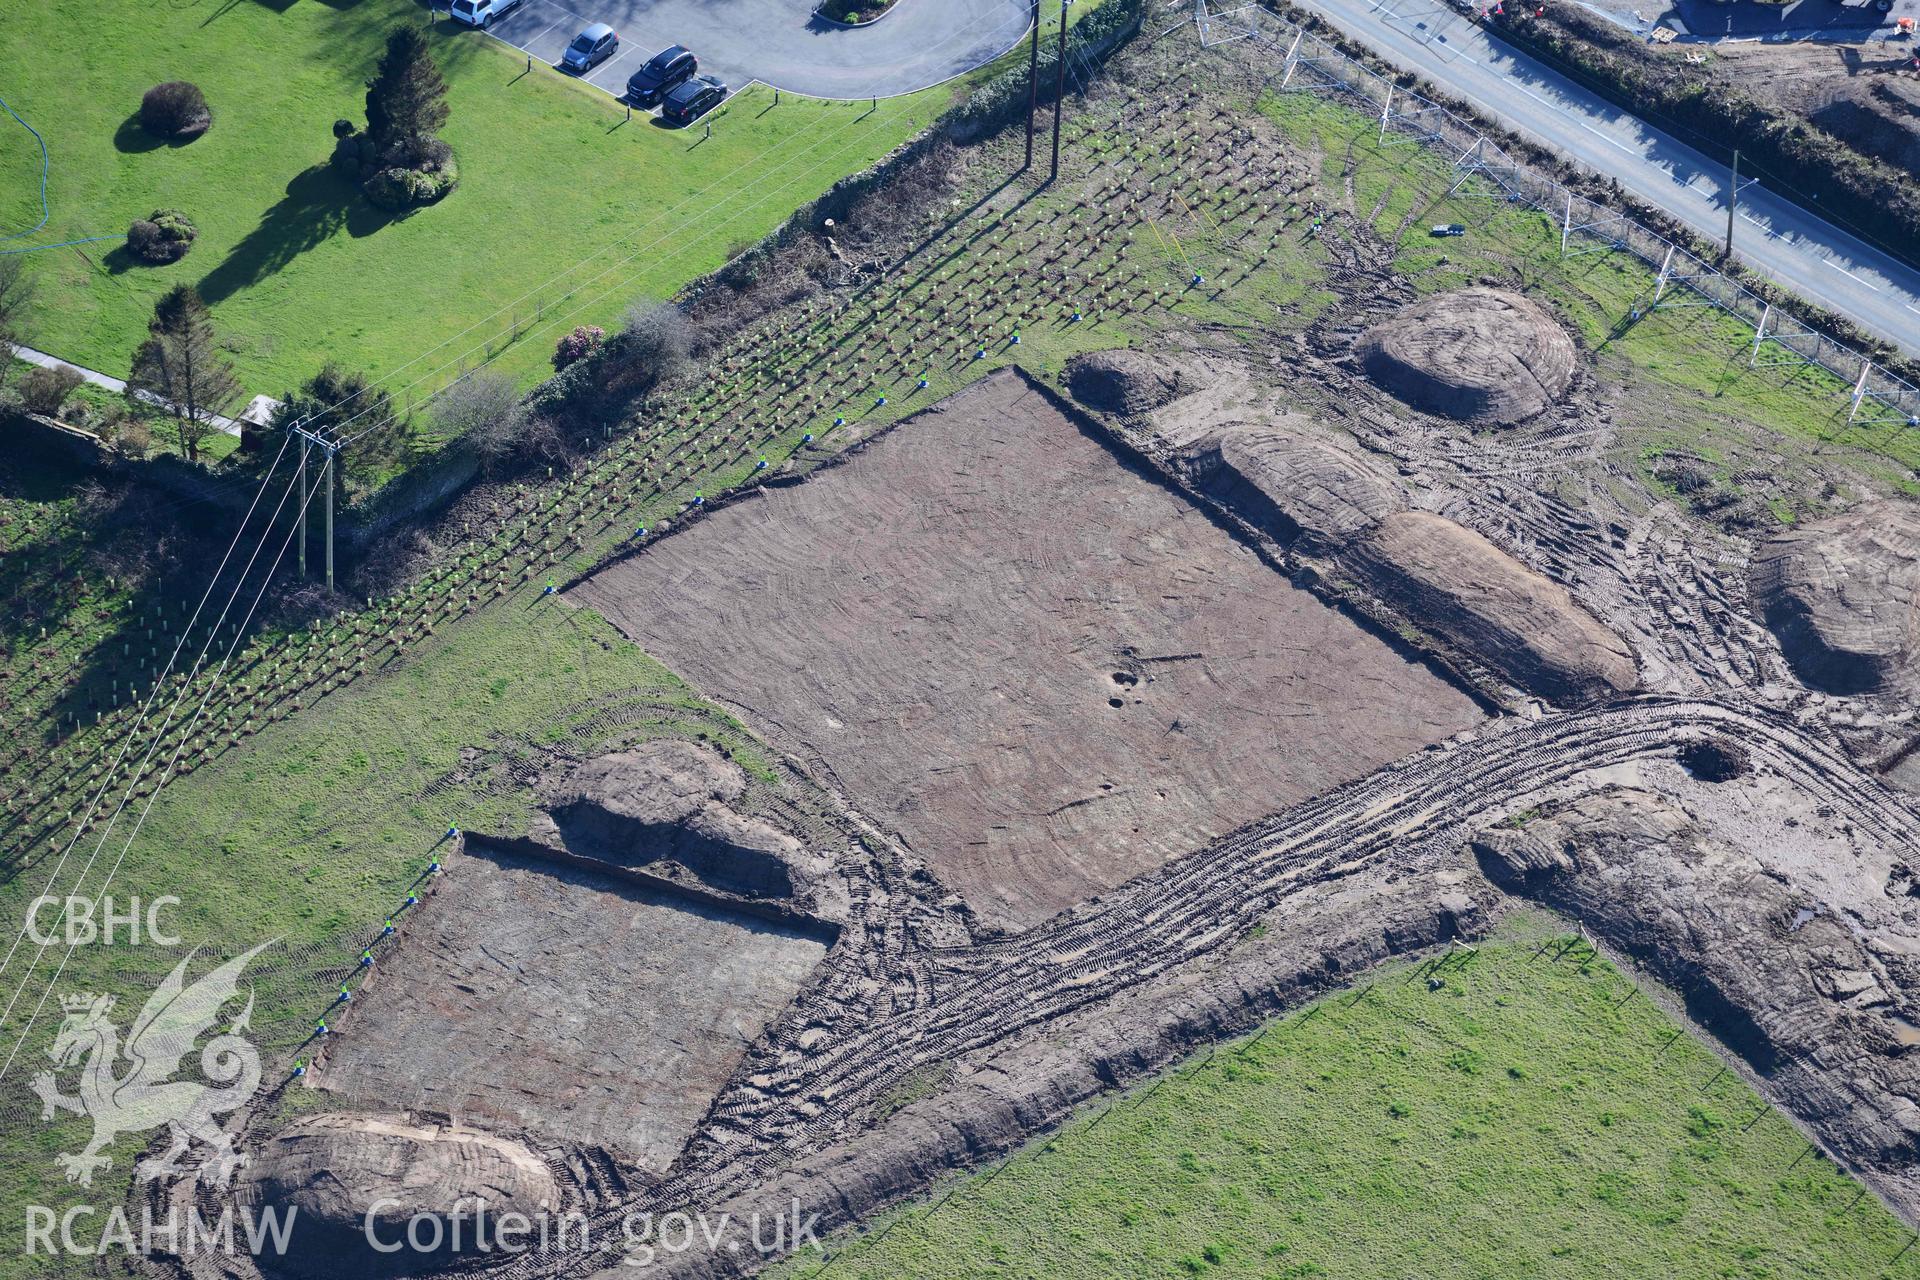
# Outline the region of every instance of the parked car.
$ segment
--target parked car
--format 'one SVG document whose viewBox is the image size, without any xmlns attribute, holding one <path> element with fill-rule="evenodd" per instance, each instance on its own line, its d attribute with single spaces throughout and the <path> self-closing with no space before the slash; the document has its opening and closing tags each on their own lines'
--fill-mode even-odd
<svg viewBox="0 0 1920 1280">
<path fill-rule="evenodd" d="M 494 21 L 504 17 L 521 6 L 524 0 L 453 0 L 450 9 L 450 15 L 454 21 L 483 29 L 490 28 Z"/>
<path fill-rule="evenodd" d="M 627 96 L 636 106 L 653 107 L 674 87 L 694 76 L 698 70 L 698 61 L 695 55 L 683 46 L 675 45 L 660 52 L 630 77 L 627 86 Z"/>
<path fill-rule="evenodd" d="M 562 68 L 583 75 L 615 53 L 619 44 L 619 35 L 606 23 L 595 23 L 583 30 L 566 49 L 561 59 Z"/>
<path fill-rule="evenodd" d="M 1430 229 L 1429 234 L 1433 237 L 1450 237 L 1463 236 L 1466 232 L 1466 227 L 1461 224 L 1435 224 Z"/>
<path fill-rule="evenodd" d="M 682 125 L 692 122 L 725 100 L 729 90 L 725 84 L 712 76 L 700 76 L 682 82 L 667 93 L 662 104 L 662 116 Z"/>
</svg>

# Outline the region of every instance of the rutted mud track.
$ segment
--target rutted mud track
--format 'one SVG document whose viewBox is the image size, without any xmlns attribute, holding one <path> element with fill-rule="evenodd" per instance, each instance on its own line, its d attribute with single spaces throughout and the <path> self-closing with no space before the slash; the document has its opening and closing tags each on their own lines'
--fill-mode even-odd
<svg viewBox="0 0 1920 1280">
<path fill-rule="evenodd" d="M 1920 826 L 1881 785 L 1830 749 L 1770 714 L 1709 700 L 1654 698 L 1528 721 L 1504 721 L 1475 738 L 1425 753 L 1239 832 L 1015 939 L 935 957 L 930 1002 L 873 1022 L 865 1032 L 811 1054 L 798 1050 L 798 1033 L 811 1022 L 824 988 L 802 999 L 716 1105 L 707 1125 L 671 1176 L 632 1201 L 602 1211 L 594 1225 L 592 1252 L 525 1254 L 498 1273 L 515 1277 L 583 1275 L 618 1261 L 618 1223 L 624 1214 L 713 1205 L 852 1132 L 869 1106 L 916 1067 L 959 1058 L 1034 1025 L 1115 995 L 1222 948 L 1301 889 L 1386 866 L 1415 870 L 1448 857 L 1471 827 L 1548 796 L 1585 772 L 1670 755 L 1683 742 L 1718 736 L 1737 739 L 1763 767 L 1891 847 L 1920 850 Z"/>
</svg>

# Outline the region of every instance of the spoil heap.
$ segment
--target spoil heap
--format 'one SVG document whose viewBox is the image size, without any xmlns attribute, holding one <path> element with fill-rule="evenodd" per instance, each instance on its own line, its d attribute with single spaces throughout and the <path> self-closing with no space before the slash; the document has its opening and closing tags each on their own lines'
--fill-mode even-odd
<svg viewBox="0 0 1920 1280">
<path fill-rule="evenodd" d="M 1920 637 L 1920 508 L 1899 501 L 1870 504 L 1778 534 L 1756 552 L 1750 577 L 1755 601 L 1798 676 L 1810 686 L 1837 694 L 1876 693 L 1906 687 L 1913 678 Z"/>
<path fill-rule="evenodd" d="M 1377 385 L 1419 410 L 1479 425 L 1507 425 L 1538 415 L 1566 393 L 1576 365 L 1576 351 L 1567 334 L 1541 306 L 1520 295 L 1488 288 L 1471 288 L 1424 298 L 1367 332 L 1356 347 L 1363 369 Z"/>
</svg>

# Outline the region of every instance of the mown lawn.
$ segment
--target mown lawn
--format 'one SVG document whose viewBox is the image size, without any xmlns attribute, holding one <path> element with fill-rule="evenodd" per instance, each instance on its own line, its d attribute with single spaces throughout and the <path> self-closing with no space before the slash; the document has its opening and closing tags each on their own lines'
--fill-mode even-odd
<svg viewBox="0 0 1920 1280">
<path fill-rule="evenodd" d="M 408 366 L 390 385 L 398 400 L 418 399 L 523 329 L 508 367 L 530 376 L 542 367 L 563 325 L 612 322 L 637 297 L 665 297 L 771 229 L 792 209 L 892 150 L 947 105 L 949 88 L 868 105 L 824 103 L 749 89 L 714 118 L 712 139 L 632 119 L 606 95 L 536 65 L 502 43 L 443 23 L 432 29 L 453 112 L 445 136 L 456 150 L 463 182 L 443 203 L 395 220 L 374 208 L 328 166 L 335 118 L 363 119 L 364 84 L 387 31 L 398 22 L 425 22 L 426 9 L 408 0 L 275 4 L 222 0 L 157 5 L 126 0 L 22 0 L 9 6 L 0 51 L 0 95 L 45 138 L 51 154 L 48 225 L 8 247 L 120 233 L 159 206 L 185 210 L 202 234 L 185 261 L 162 269 L 135 264 L 110 241 L 31 254 L 40 290 L 23 337 L 51 354 L 121 377 L 158 293 L 184 280 L 205 294 L 249 392 L 281 393 L 329 359 L 380 372 Z M 182 77 L 201 85 L 216 119 L 206 136 L 183 146 L 153 145 L 134 117 L 142 93 L 154 83 Z M 0 113 L 0 235 L 29 229 L 40 217 L 39 150 L 27 130 Z"/>
<path fill-rule="evenodd" d="M 1857 1183 L 1807 1148 L 1800 1134 L 1646 997 L 1629 998 L 1628 979 L 1569 937 L 1493 943 L 1440 969 L 1430 991 L 1425 969 L 1392 969 L 1075 1120 L 1057 1140 L 1023 1150 L 996 1176 L 979 1175 L 878 1223 L 865 1238 L 844 1236 L 774 1272 L 782 1280 L 942 1280 L 991 1276 L 1058 1280 L 1168 1277 L 1489 1280 L 1493 1278 L 1920 1277 L 1920 1248 L 1891 1265 L 1911 1234 Z"/>
</svg>

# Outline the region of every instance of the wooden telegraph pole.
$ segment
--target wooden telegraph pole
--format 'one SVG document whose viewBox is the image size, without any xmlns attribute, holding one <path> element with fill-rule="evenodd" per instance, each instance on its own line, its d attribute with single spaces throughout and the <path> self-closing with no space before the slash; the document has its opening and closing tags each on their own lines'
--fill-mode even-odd
<svg viewBox="0 0 1920 1280">
<path fill-rule="evenodd" d="M 298 478 L 299 505 L 296 509 L 299 528 L 298 535 L 298 575 L 301 582 L 305 582 L 307 575 L 307 534 L 306 509 L 308 498 L 307 458 L 310 445 L 303 433 L 300 439 L 300 450 Z"/>
<path fill-rule="evenodd" d="M 1031 27 L 1029 77 L 1029 102 L 1026 132 L 1026 157 L 1021 172 L 1029 171 L 1032 166 L 1035 137 L 1035 117 L 1037 109 L 1037 62 L 1041 20 L 1040 0 L 1031 0 Z"/>
<path fill-rule="evenodd" d="M 324 574 L 327 591 L 332 592 L 335 583 L 334 530 L 334 492 L 337 451 L 341 445 L 331 435 L 314 431 L 303 425 L 295 428 L 302 440 L 300 483 L 302 501 L 299 514 L 301 551 L 301 571 L 304 579 L 307 520 L 307 505 L 310 500 L 305 464 L 308 449 L 316 449 L 321 453 L 322 481 L 325 493 L 324 524 Z"/>
<path fill-rule="evenodd" d="M 1054 108 L 1052 147 L 1052 159 L 1049 182 L 1057 179 L 1059 165 L 1061 130 L 1066 64 L 1066 47 L 1068 11 L 1070 0 L 1061 0 L 1060 23 L 1057 58 L 1056 97 Z"/>
</svg>

